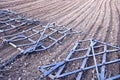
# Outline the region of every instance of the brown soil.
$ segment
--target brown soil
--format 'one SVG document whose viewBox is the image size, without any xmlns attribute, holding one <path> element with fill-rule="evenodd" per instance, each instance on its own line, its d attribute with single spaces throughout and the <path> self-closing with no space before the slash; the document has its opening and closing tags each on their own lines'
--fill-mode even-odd
<svg viewBox="0 0 120 80">
<path fill-rule="evenodd" d="M 38 54 L 34 54 L 28 55 L 18 59 L 12 64 L 4 70 L 0 72 L 0 80 L 37 80 L 40 75 L 41 74 L 38 69 L 38 66 L 46 65 L 51 63 L 55 63 L 59 61 L 61 61 L 65 59 L 68 53 L 68 52 L 72 47 L 76 41 L 86 39 L 90 39 L 92 38 L 107 42 L 108 43 L 113 44 L 117 46 L 120 46 L 120 0 L 11 0 L 0 0 L 0 9 L 9 9 L 16 12 L 24 15 L 28 18 L 34 18 L 41 21 L 43 23 L 52 22 L 56 22 L 61 25 L 65 25 L 67 27 L 72 28 L 75 30 L 81 31 L 84 33 L 80 35 L 81 36 L 76 35 L 71 38 L 64 40 L 62 45 L 57 46 L 49 52 L 45 52 Z M 0 52 L 1 54 L 4 50 L 5 51 L 6 55 L 0 54 L 0 58 L 4 57 L 8 57 L 11 56 L 11 53 L 14 54 L 16 53 L 16 49 L 14 52 L 14 49 L 7 47 L 6 49 L 3 45 L 4 49 L 0 47 Z M 111 69 L 109 65 L 107 69 L 108 71 L 111 70 L 114 74 L 114 69 L 119 70 L 119 74 L 120 72 L 120 65 L 119 65 Z M 110 59 L 111 60 L 117 57 L 120 58 L 120 55 L 114 55 L 116 54 L 112 55 L 109 55 L 108 60 Z M 89 71 L 86 75 L 90 75 L 85 79 L 89 79 L 91 76 Z M 92 62 L 92 60 L 89 61 Z"/>
</svg>

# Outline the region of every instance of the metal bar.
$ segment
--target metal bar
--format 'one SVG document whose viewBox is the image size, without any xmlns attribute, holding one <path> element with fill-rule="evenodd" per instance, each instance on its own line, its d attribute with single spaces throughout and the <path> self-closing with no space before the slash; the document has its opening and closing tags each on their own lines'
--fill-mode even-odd
<svg viewBox="0 0 120 80">
<path fill-rule="evenodd" d="M 19 28 L 24 25 L 30 25 L 34 23 L 35 21 L 32 20 L 31 19 L 32 22 L 28 24 L 28 23 L 30 20 L 29 21 L 26 20 L 26 21 L 22 23 L 14 28 L 6 29 L 2 31 L 5 32 L 16 29 L 17 28 Z"/>
<path fill-rule="evenodd" d="M 105 79 L 105 75 L 104 77 L 105 73 L 105 66 L 104 64 L 101 68 L 100 79 L 103 80 Z M 106 55 L 107 57 L 106 49 L 107 51 L 107 46 L 105 44 L 104 48 L 104 52 L 102 62 L 103 65 L 106 61 Z"/>
<path fill-rule="evenodd" d="M 89 66 L 91 67 L 87 67 L 81 70 L 82 69 L 75 70 L 71 72 L 62 74 L 63 75 L 59 75 L 58 78 L 59 78 L 69 75 L 77 73 L 83 71 L 95 68 L 97 66 Z M 97 67 L 100 67 L 104 65 L 107 65 L 115 63 L 120 62 L 120 59 L 117 60 L 106 62 L 103 64 L 98 64 Z"/>
<path fill-rule="evenodd" d="M 18 16 L 20 17 L 14 18 L 7 18 L 10 20 L 4 21 L 0 21 L 0 23 L 2 23 L 9 24 L 10 26 L 9 22 L 14 21 L 18 22 L 16 21 L 19 19 L 23 19 L 25 18 Z"/>
<path fill-rule="evenodd" d="M 117 47 L 110 44 L 107 44 L 107 43 L 96 40 L 92 40 L 98 42 L 105 45 L 110 46 L 114 48 L 120 49 L 120 47 Z"/>
<path fill-rule="evenodd" d="M 15 48 L 17 48 L 19 51 L 23 52 L 24 50 L 18 47 L 14 44 L 10 42 L 9 44 Z"/>
<path fill-rule="evenodd" d="M 66 62 L 59 62 L 58 64 L 54 66 L 49 70 L 47 71 L 41 67 L 40 69 L 43 73 L 44 71 L 44 76 L 45 76 L 49 75 L 52 71 L 56 70 L 56 69 L 61 66 Z"/>
<path fill-rule="evenodd" d="M 75 43 L 75 45 L 70 52 L 66 58 L 66 61 L 68 61 L 74 52 L 74 51 L 77 47 L 79 43 Z"/>
<path fill-rule="evenodd" d="M 93 46 L 97 43 L 95 41 L 94 44 L 91 43 L 89 48 L 85 56 L 86 56 L 90 55 L 91 49 L 92 44 Z M 83 62 L 81 66 L 81 69 L 85 68 L 85 66 L 87 62 L 88 58 L 84 58 Z M 77 75 L 76 80 L 80 80 L 82 76 L 83 72 L 81 72 Z"/>
<path fill-rule="evenodd" d="M 117 75 L 112 77 L 111 77 L 105 80 L 115 80 L 120 79 L 120 74 Z"/>
<path fill-rule="evenodd" d="M 25 44 L 17 45 L 17 47 L 28 46 L 35 44 L 36 43 L 28 43 L 30 44 Z"/>
<path fill-rule="evenodd" d="M 42 33 L 41 34 L 41 35 L 38 40 L 35 44 L 34 46 L 33 44 L 33 50 L 35 50 L 37 48 L 38 44 L 42 38 L 45 33 L 46 29 L 48 29 L 48 28 L 50 24 L 48 24 L 44 29 Z"/>
<path fill-rule="evenodd" d="M 92 40 L 91 41 L 90 40 L 91 44 L 90 46 L 92 50 L 94 62 L 97 74 L 97 76 L 98 80 L 100 80 L 99 71 L 98 72 L 97 61 L 95 55 L 93 44 L 94 44 Z"/>
<path fill-rule="evenodd" d="M 32 29 L 39 27 L 41 25 L 38 25 L 36 26 L 26 30 L 23 30 L 23 31 L 16 34 L 15 34 L 4 36 L 5 38 L 10 37 L 16 36 L 24 33 L 31 30 Z"/>
<path fill-rule="evenodd" d="M 85 49 L 82 48 L 80 49 L 75 50 L 76 52 L 88 50 L 90 48 L 83 48 Z M 99 48 L 104 46 L 102 45 L 98 46 L 94 46 L 94 49 Z"/>
<path fill-rule="evenodd" d="M 67 61 L 74 61 L 74 60 L 83 59 L 85 58 L 94 56 L 92 54 L 87 56 L 82 56 L 83 57 L 73 58 Z M 114 51 L 107 51 L 107 54 L 113 54 L 111 52 L 115 52 L 119 50 L 114 50 Z M 104 52 L 96 53 L 95 56 L 101 55 L 104 54 Z M 120 50 L 119 51 L 120 51 Z"/>
</svg>

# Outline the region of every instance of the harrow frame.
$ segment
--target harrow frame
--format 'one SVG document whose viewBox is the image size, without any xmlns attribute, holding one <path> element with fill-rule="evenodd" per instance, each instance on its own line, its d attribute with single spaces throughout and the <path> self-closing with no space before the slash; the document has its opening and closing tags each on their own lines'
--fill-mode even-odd
<svg viewBox="0 0 120 80">
<path fill-rule="evenodd" d="M 66 27 L 66 30 L 61 31 L 53 28 L 49 26 L 51 25 L 49 23 L 47 26 L 43 26 L 39 25 L 29 29 L 25 31 L 21 32 L 20 33 L 11 35 L 5 36 L 2 38 L 3 42 L 3 44 L 9 44 L 13 47 L 20 51 L 20 53 L 18 53 L 18 54 L 14 56 L 6 62 L 3 64 L 2 64 L 0 68 L 4 68 L 4 67 L 12 62 L 20 56 L 28 54 L 34 52 L 39 52 L 47 50 L 54 46 L 55 44 L 60 43 L 58 44 L 62 43 L 62 41 L 64 38 L 72 33 L 72 31 L 71 33 L 72 29 L 67 29 Z M 47 46 L 43 46 L 45 45 L 40 41 L 45 41 L 43 40 L 48 39 L 48 41 L 51 41 L 52 39 L 53 42 Z M 19 44 L 19 41 L 25 41 L 23 40 L 28 40 L 30 43 L 16 45 L 15 43 L 14 45 L 14 42 L 18 42 Z M 35 33 L 28 36 L 26 36 L 23 34 L 28 32 L 29 31 L 34 31 Z M 53 38 L 51 35 L 55 34 L 57 35 L 58 33 L 62 35 L 57 39 L 56 40 L 53 35 Z M 38 34 L 39 34 L 39 37 L 36 41 L 34 40 L 30 38 L 33 37 Z M 33 28 L 39 28 L 37 27 L 42 27 L 44 28 L 39 31 L 38 29 L 38 31 L 35 29 Z M 48 30 L 53 30 L 51 33 L 47 34 L 44 33 Z M 30 46 L 27 48 L 23 49 L 20 47 L 27 47 L 25 46 Z"/>
<path fill-rule="evenodd" d="M 45 78 L 47 76 L 52 79 L 54 80 L 55 79 L 59 79 L 73 74 L 77 74 L 75 79 L 77 80 L 81 80 L 83 72 L 91 69 L 95 69 L 97 77 L 98 80 L 111 80 L 120 78 L 120 74 L 118 74 L 118 75 L 107 78 L 105 78 L 105 69 L 106 65 L 109 65 L 115 63 L 119 63 L 120 61 L 120 59 L 118 59 L 111 61 L 106 61 L 107 54 L 112 54 L 112 52 L 115 52 L 120 51 L 120 48 L 106 43 L 96 40 L 84 40 L 80 41 L 76 43 L 75 44 L 74 46 L 70 51 L 68 55 L 65 60 L 57 63 L 52 64 L 45 66 L 40 66 L 39 68 L 40 72 L 44 73 L 40 76 L 40 79 Z M 83 59 L 82 64 L 79 69 L 74 70 L 69 72 L 64 73 L 65 68 L 69 66 L 66 66 L 68 62 L 72 64 L 72 61 L 81 60 L 79 59 Z M 91 42 L 90 43 L 89 47 L 87 48 L 76 49 L 77 47 L 80 43 L 81 42 L 85 42 L 87 41 Z M 76 52 L 85 51 L 83 50 L 87 50 L 86 54 L 83 56 L 75 58 L 71 58 L 72 55 Z M 103 52 L 95 53 L 95 51 L 93 51 L 97 48 L 102 47 L 100 46 L 94 46 L 98 43 L 103 44 L 102 46 L 104 47 L 104 51 Z M 92 66 L 86 67 L 86 64 L 88 60 L 88 58 L 91 58 L 89 57 L 93 57 L 94 63 L 94 65 Z M 96 56 L 98 56 L 99 55 L 103 55 L 102 58 L 102 59 L 101 63 L 97 64 L 97 61 Z M 116 48 L 112 50 L 109 50 L 107 49 L 108 45 L 110 47 Z M 101 67 L 101 71 L 99 73 L 98 67 Z M 91 53 L 93 54 L 90 54 Z"/>
<path fill-rule="evenodd" d="M 0 10 L 0 16 L 1 20 L 0 18 L 0 23 L 2 26 L 0 28 L 0 33 L 2 38 L 2 36 L 11 35 L 9 32 L 11 32 L 15 30 L 18 30 L 24 27 L 24 25 L 28 25 L 28 26 L 34 23 L 35 24 L 37 25 L 41 23 L 40 22 L 36 20 L 30 19 L 25 19 L 24 16 L 18 14 L 12 11 L 6 10 Z M 15 23 L 10 23 L 13 21 Z M 16 25 L 17 22 L 18 25 Z"/>
</svg>

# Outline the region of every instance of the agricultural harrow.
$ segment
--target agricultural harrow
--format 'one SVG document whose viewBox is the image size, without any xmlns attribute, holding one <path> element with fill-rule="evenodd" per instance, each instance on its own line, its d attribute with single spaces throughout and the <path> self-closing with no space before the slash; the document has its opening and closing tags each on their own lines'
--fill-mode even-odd
<svg viewBox="0 0 120 80">
<path fill-rule="evenodd" d="M 5 24 L 6 25 L 1 27 L 3 27 L 0 32 L 4 34 L 5 35 L 2 35 L 0 42 L 1 40 L 1 46 L 5 46 L 5 44 L 7 44 L 12 47 L 16 49 L 16 50 L 20 52 L 19 53 L 17 52 L 16 54 L 6 61 L 3 62 L 0 66 L 0 68 L 4 68 L 4 67 L 12 62 L 19 57 L 23 55 L 25 55 L 29 53 L 36 52 L 44 51 L 49 49 L 51 48 L 58 43 L 61 44 L 63 39 L 67 37 L 67 36 L 75 33 L 77 32 L 75 32 L 71 29 L 67 28 L 63 26 L 57 25 L 54 23 L 52 24 L 48 23 L 48 25 L 44 26 L 40 24 L 36 24 L 37 23 L 41 23 L 38 21 L 33 21 L 31 22 L 35 24 L 37 25 L 30 28 L 29 26 L 29 29 L 22 29 L 22 31 L 19 31 L 19 26 L 21 29 L 21 25 L 28 24 L 26 25 L 30 25 L 29 21 L 27 20 L 23 20 L 23 18 L 21 22 L 21 17 L 20 18 L 16 17 L 18 18 L 9 18 L 13 15 L 14 15 L 16 14 L 6 11 L 0 11 L 0 15 L 1 13 L 2 15 L 1 17 L 9 15 L 10 16 L 6 19 L 10 19 L 8 20 L 2 19 L 1 22 L 1 24 Z M 8 28 L 10 29 L 6 29 L 7 24 L 8 25 L 13 26 L 13 24 L 11 24 L 11 21 L 18 22 L 19 22 L 18 20 L 19 18 L 21 23 L 22 22 L 23 23 L 18 26 L 14 25 L 15 26 L 13 27 Z M 8 32 L 13 32 L 14 28 L 16 31 L 17 29 L 17 33 L 14 32 L 15 33 L 10 33 Z M 4 52 L 0 54 L 5 54 Z"/>
<path fill-rule="evenodd" d="M 0 10 L 0 37 L 9 35 L 17 33 L 22 31 L 23 30 L 29 29 L 29 28 L 37 25 L 41 23 L 40 22 L 32 19 L 25 19 L 24 16 L 21 15 L 11 11 L 7 10 Z"/>
<path fill-rule="evenodd" d="M 114 70 L 114 73 L 111 69 L 111 71 L 107 71 L 110 70 L 107 68 L 112 67 L 113 67 L 113 69 L 117 67 L 117 70 L 119 67 L 120 61 L 119 54 L 120 48 L 103 42 L 96 40 L 84 40 L 77 42 L 74 46 L 70 51 L 66 59 L 60 62 L 52 64 L 45 66 L 40 66 L 39 69 L 43 74 L 40 76 L 40 80 L 41 79 L 48 77 L 51 79 L 70 80 L 84 80 L 87 74 L 88 74 L 92 75 L 89 77 L 98 80 L 109 80 L 118 79 L 120 78 L 120 74 L 119 69 L 118 71 Z M 3 51 L 0 51 L 0 54 L 5 55 L 6 49 L 4 49 L 8 47 L 8 45 L 16 50 L 16 52 L 14 55 L 7 59 L 3 60 L 4 61 L 0 63 L 0 69 L 2 69 L 6 66 L 10 64 L 18 58 L 24 55 L 36 52 L 46 51 L 53 47 L 57 44 L 61 44 L 66 37 L 75 33 L 81 33 L 79 32 L 74 31 L 70 28 L 66 28 L 65 26 L 57 25 L 54 23 L 51 24 L 49 23 L 45 26 L 42 25 L 40 21 L 38 21 L 31 19 L 26 19 L 22 16 L 20 16 L 20 14 L 7 10 L 0 10 L 0 49 Z M 110 59 L 110 55 L 118 55 L 117 57 L 114 57 L 114 59 Z M 0 58 L 4 57 L 0 55 Z"/>
<path fill-rule="evenodd" d="M 39 67 L 39 70 L 43 73 L 40 77 L 40 79 L 47 77 L 48 77 L 53 80 L 55 79 L 66 80 L 84 80 L 85 76 L 86 78 L 87 76 L 88 71 L 91 75 L 92 74 L 93 79 L 98 80 L 115 80 L 120 79 L 120 75 L 119 71 L 114 74 L 114 73 L 107 71 L 108 66 L 115 68 L 112 66 L 116 66 L 120 64 L 120 58 L 117 57 L 113 59 L 115 60 L 110 60 L 106 59 L 112 54 L 116 54 L 119 55 L 120 48 L 97 40 L 83 40 L 78 42 L 74 44 L 74 46 L 70 51 L 68 55 L 65 60 L 60 62 L 44 66 Z M 114 64 L 116 65 L 113 65 Z"/>
</svg>

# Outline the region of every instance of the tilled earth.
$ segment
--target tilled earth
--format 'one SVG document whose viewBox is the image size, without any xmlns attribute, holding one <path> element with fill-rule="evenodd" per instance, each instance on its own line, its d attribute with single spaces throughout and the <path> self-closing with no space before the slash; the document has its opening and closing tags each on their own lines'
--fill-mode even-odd
<svg viewBox="0 0 120 80">
<path fill-rule="evenodd" d="M 120 46 L 120 1 L 118 0 L 0 0 L 0 9 L 9 9 L 18 13 L 26 16 L 26 18 L 33 18 L 40 21 L 42 22 L 40 23 L 56 22 L 61 25 L 65 25 L 66 27 L 73 28 L 73 29 L 78 31 L 82 31 L 81 35 L 76 35 L 71 38 L 68 40 L 64 40 L 62 45 L 59 45 L 55 47 L 49 52 L 43 52 L 39 54 L 33 54 L 24 56 L 21 58 L 17 59 L 14 63 L 7 67 L 6 68 L 5 70 L 1 71 L 0 75 L 0 79 L 3 80 L 37 80 L 40 75 L 41 74 L 38 69 L 38 66 L 40 66 L 48 64 L 53 63 L 64 60 L 66 57 L 68 52 L 73 46 L 76 41 L 86 39 L 92 39 L 92 38 L 100 40 L 117 46 Z M 14 50 L 8 48 L 5 50 L 4 48 L 4 50 L 9 52 L 9 55 L 11 55 L 11 52 L 14 53 Z M 120 57 L 119 55 L 111 55 L 111 60 L 113 57 L 113 60 L 115 56 Z M 118 67 L 119 73 L 120 71 L 120 64 Z"/>
</svg>

